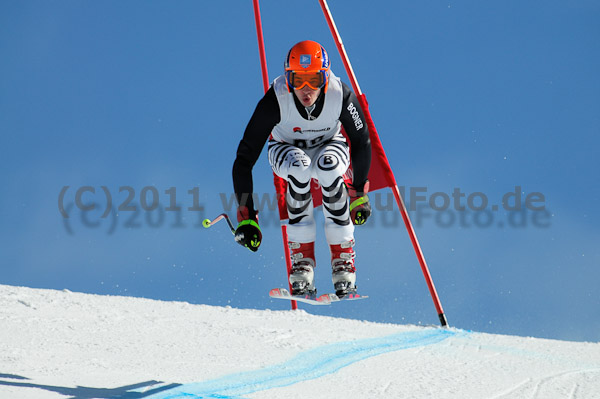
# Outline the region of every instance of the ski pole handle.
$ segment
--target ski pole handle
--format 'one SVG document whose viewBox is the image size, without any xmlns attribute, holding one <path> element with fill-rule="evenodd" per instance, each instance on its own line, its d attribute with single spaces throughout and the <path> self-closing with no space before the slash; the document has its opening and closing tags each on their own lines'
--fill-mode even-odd
<svg viewBox="0 0 600 399">
<path fill-rule="evenodd" d="M 227 222 L 232 233 L 233 234 L 235 234 L 235 228 L 231 222 L 227 214 L 223 213 L 219 215 L 216 218 L 211 221 L 210 219 L 205 219 L 202 223 L 203 227 L 208 228 L 215 224 L 221 220 L 225 219 Z"/>
</svg>

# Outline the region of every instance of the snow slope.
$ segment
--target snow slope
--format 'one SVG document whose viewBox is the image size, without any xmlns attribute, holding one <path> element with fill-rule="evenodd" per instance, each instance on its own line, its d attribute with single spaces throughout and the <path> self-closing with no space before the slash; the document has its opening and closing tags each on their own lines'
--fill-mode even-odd
<svg viewBox="0 0 600 399">
<path fill-rule="evenodd" d="M 460 330 L 375 323 L 310 315 L 304 311 L 245 310 L 125 297 L 109 297 L 60 291 L 33 289 L 0 285 L 0 399 L 90 398 L 327 398 L 332 397 L 379 398 L 600 398 L 600 343 L 579 343 L 477 333 Z M 331 306 L 353 306 L 349 302 Z"/>
</svg>

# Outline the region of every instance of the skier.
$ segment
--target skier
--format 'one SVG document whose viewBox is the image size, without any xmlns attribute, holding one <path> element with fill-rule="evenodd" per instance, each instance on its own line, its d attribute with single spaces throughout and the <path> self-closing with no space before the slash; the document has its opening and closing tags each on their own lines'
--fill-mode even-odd
<svg viewBox="0 0 600 399">
<path fill-rule="evenodd" d="M 291 251 L 292 268 L 289 278 L 293 295 L 315 297 L 316 293 L 314 282 L 316 225 L 314 220 L 310 178 L 319 180 L 323 196 L 323 210 L 325 218 L 325 234 L 331 253 L 332 279 L 336 293 L 339 297 L 356 292 L 354 237 L 354 224 L 363 225 L 372 212 L 367 194 L 369 185 L 367 178 L 371 161 L 371 146 L 363 112 L 354 93 L 330 69 L 330 61 L 326 51 L 318 42 L 302 41 L 293 46 L 288 53 L 284 65 L 285 73 L 277 78 L 258 104 L 247 126 L 238 147 L 233 169 L 234 188 L 239 206 L 237 214 L 239 224 L 235 232 L 235 241 L 253 251 L 258 251 L 262 236 L 252 198 L 253 187 L 252 169 L 268 139 L 268 159 L 275 174 L 287 181 L 286 205 L 289 217 L 288 232 L 288 245 Z M 347 187 L 343 178 L 352 159 L 353 181 Z M 350 148 L 341 131 L 342 125 L 350 141 Z"/>
</svg>

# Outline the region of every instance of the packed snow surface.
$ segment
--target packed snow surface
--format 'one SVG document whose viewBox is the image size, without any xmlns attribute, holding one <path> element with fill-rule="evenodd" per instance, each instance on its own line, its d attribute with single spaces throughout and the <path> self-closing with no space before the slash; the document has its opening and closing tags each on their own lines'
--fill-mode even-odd
<svg viewBox="0 0 600 399">
<path fill-rule="evenodd" d="M 485 334 L 461 330 L 375 323 L 310 315 L 304 311 L 247 310 L 125 297 L 101 296 L 61 291 L 33 289 L 0 285 L 0 399 L 107 398 L 324 398 L 341 397 L 366 398 L 600 398 L 600 343 L 585 343 Z M 351 302 L 331 306 L 352 306 Z"/>
</svg>

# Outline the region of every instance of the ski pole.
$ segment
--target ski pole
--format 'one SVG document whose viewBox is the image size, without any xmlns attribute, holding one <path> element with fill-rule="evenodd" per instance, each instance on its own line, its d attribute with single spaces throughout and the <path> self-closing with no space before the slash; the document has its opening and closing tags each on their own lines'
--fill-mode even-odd
<svg viewBox="0 0 600 399">
<path fill-rule="evenodd" d="M 215 224 L 221 220 L 226 220 L 233 235 L 234 233 L 235 235 L 235 228 L 231 222 L 227 214 L 223 213 L 219 215 L 216 218 L 211 221 L 210 219 L 204 219 L 202 223 L 203 227 L 208 228 Z"/>
</svg>

